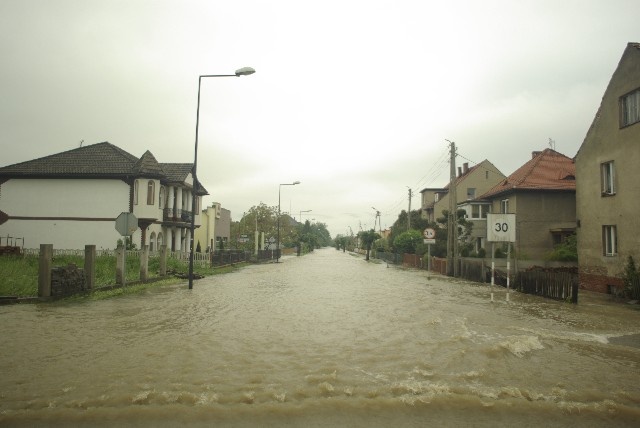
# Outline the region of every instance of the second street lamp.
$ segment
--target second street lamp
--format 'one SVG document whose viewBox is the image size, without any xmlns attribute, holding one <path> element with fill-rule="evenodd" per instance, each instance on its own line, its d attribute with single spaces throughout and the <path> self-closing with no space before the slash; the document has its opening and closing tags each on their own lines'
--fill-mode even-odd
<svg viewBox="0 0 640 428">
<path fill-rule="evenodd" d="M 248 75 L 255 73 L 254 69 L 250 67 L 244 67 L 235 71 L 235 74 L 211 75 L 200 75 L 199 77 L 197 101 L 197 112 L 195 137 L 194 160 L 192 172 L 193 185 L 192 196 L 192 206 L 190 230 L 190 246 L 189 269 L 189 279 L 188 288 L 193 289 L 193 263 L 195 247 L 194 246 L 195 221 L 196 211 L 198 206 L 197 201 L 197 193 L 199 185 L 197 178 L 198 137 L 199 118 L 201 79 L 203 78 L 214 77 L 236 77 Z"/>
<path fill-rule="evenodd" d="M 299 218 L 300 220 L 301 225 L 302 223 L 302 213 L 305 213 L 313 211 L 311 209 L 309 210 L 302 210 L 301 209 Z"/>
<path fill-rule="evenodd" d="M 295 185 L 300 184 L 300 181 L 296 181 L 292 183 L 289 183 L 279 184 L 278 208 L 277 219 L 277 243 L 276 252 L 277 250 L 276 262 L 279 262 L 280 254 L 280 213 L 281 191 L 281 187 L 284 186 Z"/>
</svg>

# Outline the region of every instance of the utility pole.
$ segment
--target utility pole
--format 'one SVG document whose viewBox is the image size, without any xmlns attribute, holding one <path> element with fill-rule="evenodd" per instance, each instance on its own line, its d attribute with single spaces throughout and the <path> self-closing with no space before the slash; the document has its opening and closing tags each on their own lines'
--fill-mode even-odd
<svg viewBox="0 0 640 428">
<path fill-rule="evenodd" d="M 411 206 L 412 192 L 411 188 L 408 188 L 408 226 L 407 230 L 410 230 L 411 228 Z"/>
<path fill-rule="evenodd" d="M 447 253 L 447 275 L 457 277 L 458 272 L 457 265 L 457 234 L 457 205 L 456 182 L 456 167 L 455 162 L 456 152 L 455 143 L 447 140 L 450 144 L 450 169 L 449 198 L 448 230 Z"/>
<path fill-rule="evenodd" d="M 376 211 L 376 215 L 374 218 L 374 225 L 373 229 L 375 233 L 375 229 L 376 221 L 378 222 L 380 234 L 381 234 L 381 219 L 380 221 L 381 214 L 379 210 L 378 211 L 375 207 L 371 207 Z"/>
</svg>

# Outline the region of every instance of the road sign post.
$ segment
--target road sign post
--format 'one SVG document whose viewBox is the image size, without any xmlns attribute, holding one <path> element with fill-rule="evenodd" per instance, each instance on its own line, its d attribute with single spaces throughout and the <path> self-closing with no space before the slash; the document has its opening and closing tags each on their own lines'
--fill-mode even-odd
<svg viewBox="0 0 640 428">
<path fill-rule="evenodd" d="M 123 248 L 122 279 L 122 286 L 124 287 L 126 283 L 126 256 L 127 236 L 131 236 L 138 228 L 138 221 L 136 217 L 133 213 L 126 212 L 122 212 L 117 218 L 115 222 L 115 228 L 120 234 L 120 235 L 125 237 Z"/>
<path fill-rule="evenodd" d="M 515 214 L 497 213 L 489 213 L 487 216 L 487 241 L 492 243 L 492 262 L 491 285 L 491 300 L 493 303 L 493 289 L 495 273 L 495 259 L 494 242 L 507 242 L 508 247 L 507 252 L 507 289 L 506 300 L 509 301 L 510 275 L 510 258 L 511 242 L 515 242 L 516 238 L 516 219 Z"/>
<path fill-rule="evenodd" d="M 430 279 L 431 261 L 431 254 L 430 250 L 431 244 L 436 244 L 436 238 L 435 240 L 436 233 L 433 228 L 427 228 L 423 231 L 424 241 L 423 239 L 424 244 L 427 244 L 428 251 L 427 268 L 428 273 L 426 278 Z"/>
</svg>

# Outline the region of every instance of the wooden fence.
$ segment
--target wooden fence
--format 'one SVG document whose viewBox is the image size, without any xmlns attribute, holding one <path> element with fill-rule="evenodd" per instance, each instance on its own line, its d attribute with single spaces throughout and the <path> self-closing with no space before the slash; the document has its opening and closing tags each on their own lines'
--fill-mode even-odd
<svg viewBox="0 0 640 428">
<path fill-rule="evenodd" d="M 557 300 L 569 300 L 573 303 L 577 303 L 579 283 L 577 273 L 567 272 L 555 272 L 532 270 L 517 273 L 515 280 L 514 288 L 519 291 L 528 294 L 532 294 Z"/>
<path fill-rule="evenodd" d="M 512 271 L 509 275 L 511 285 L 513 289 L 523 293 L 536 295 L 557 300 L 568 300 L 577 304 L 579 284 L 577 273 L 566 271 L 542 270 L 533 269 L 516 273 Z M 464 258 L 458 258 L 458 277 L 471 281 L 483 283 L 491 283 L 491 267 L 487 265 L 484 259 Z M 401 263 L 405 266 L 426 269 L 426 265 L 419 256 L 412 254 L 406 254 L 402 255 L 385 252 L 377 252 L 376 257 L 395 264 Z M 444 275 L 447 274 L 447 258 L 431 257 L 431 271 Z M 507 272 L 502 269 L 496 269 L 494 273 L 494 284 L 506 287 L 507 279 Z M 632 296 L 634 292 L 639 296 L 634 298 L 640 298 L 640 284 L 636 284 L 632 289 Z"/>
</svg>

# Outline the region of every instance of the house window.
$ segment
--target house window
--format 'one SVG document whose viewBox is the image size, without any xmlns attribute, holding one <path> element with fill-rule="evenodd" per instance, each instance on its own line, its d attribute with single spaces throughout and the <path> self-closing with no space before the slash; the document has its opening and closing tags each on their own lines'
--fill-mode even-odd
<svg viewBox="0 0 640 428">
<path fill-rule="evenodd" d="M 635 123 L 640 122 L 640 89 L 636 89 L 636 90 L 620 98 L 621 127 L 627 126 Z"/>
<path fill-rule="evenodd" d="M 152 232 L 150 236 L 149 245 L 149 251 L 152 252 L 156 251 L 156 233 L 154 232 Z"/>
<path fill-rule="evenodd" d="M 614 165 L 613 161 L 601 163 L 601 189 L 602 195 L 615 195 L 614 178 Z"/>
<path fill-rule="evenodd" d="M 489 206 L 487 205 L 486 205 L 475 204 L 471 205 L 471 218 L 474 219 L 482 219 L 487 217 L 487 213 L 489 210 Z"/>
<path fill-rule="evenodd" d="M 606 256 L 617 256 L 617 231 L 615 225 L 606 225 L 602 227 L 603 235 L 603 254 Z"/>
<path fill-rule="evenodd" d="M 162 209 L 164 208 L 165 202 L 165 187 L 163 186 L 161 186 L 159 194 L 159 208 Z"/>
<path fill-rule="evenodd" d="M 139 184 L 137 179 L 136 181 L 135 179 L 133 188 L 134 186 L 133 193 L 134 191 L 133 200 L 134 205 L 137 205 L 138 203 L 138 190 Z"/>
<path fill-rule="evenodd" d="M 154 205 L 155 189 L 155 183 L 152 179 L 148 181 L 147 200 L 147 205 Z"/>
<path fill-rule="evenodd" d="M 509 199 L 505 199 L 501 201 L 501 213 L 509 213 Z"/>
<path fill-rule="evenodd" d="M 467 200 L 470 200 L 475 198 L 475 194 L 476 190 L 475 188 L 467 188 Z"/>
</svg>

